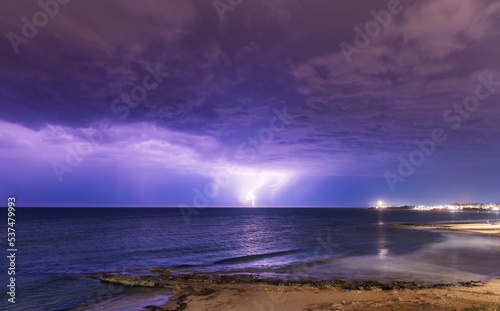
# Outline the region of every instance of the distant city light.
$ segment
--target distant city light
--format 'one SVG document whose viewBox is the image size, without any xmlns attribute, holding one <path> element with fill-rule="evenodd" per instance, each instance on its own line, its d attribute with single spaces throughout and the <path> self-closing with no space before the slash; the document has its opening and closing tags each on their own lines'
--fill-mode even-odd
<svg viewBox="0 0 500 311">
<path fill-rule="evenodd" d="M 418 206 L 411 205 L 393 206 L 385 204 L 380 199 L 376 205 L 371 208 L 382 209 L 396 209 L 419 210 L 430 210 L 449 211 L 453 212 L 458 211 L 489 211 L 500 212 L 500 203 L 490 203 L 486 204 L 480 203 L 455 203 L 451 204 L 429 205 L 416 205 Z"/>
</svg>

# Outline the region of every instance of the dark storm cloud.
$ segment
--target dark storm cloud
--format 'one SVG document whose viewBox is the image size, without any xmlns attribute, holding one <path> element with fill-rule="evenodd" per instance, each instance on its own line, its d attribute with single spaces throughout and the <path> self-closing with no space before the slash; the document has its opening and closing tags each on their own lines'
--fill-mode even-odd
<svg viewBox="0 0 500 311">
<path fill-rule="evenodd" d="M 300 84 L 299 89 L 312 109 L 303 109 L 303 113 L 318 124 L 325 123 L 321 131 L 331 134 L 331 140 L 339 142 L 341 148 L 358 156 L 367 151 L 378 154 L 388 151 L 395 153 L 410 150 L 415 138 L 425 139 L 434 126 L 448 127 L 443 118 L 443 113 L 457 102 L 474 93 L 480 75 L 493 74 L 498 82 L 498 59 L 492 58 L 475 66 L 470 65 L 480 52 L 484 42 L 498 38 L 499 3 L 484 1 L 465 1 L 458 5 L 452 1 L 435 1 L 416 4 L 406 9 L 403 19 L 397 20 L 360 53 L 352 56 L 352 63 L 348 63 L 339 50 L 307 61 L 295 67 L 293 72 Z M 499 142 L 494 133 L 500 129 L 490 123 L 492 112 L 498 115 L 499 107 L 494 103 L 498 98 L 498 92 L 468 122 L 464 122 L 461 137 L 479 148 L 490 148 L 492 143 L 485 145 L 480 143 L 480 139 Z M 491 127 L 480 129 L 477 120 L 489 123 Z M 499 51 L 499 45 L 489 47 Z M 476 129 L 472 135 L 471 127 Z M 456 145 L 455 150 L 461 147 Z"/>
<path fill-rule="evenodd" d="M 9 32 L 22 36 L 23 17 L 30 19 L 42 8 L 34 1 L 5 1 L 0 11 L 2 43 L 0 47 L 0 118 L 5 130 L 0 139 L 18 153 L 33 154 L 34 150 L 43 149 L 38 158 L 48 162 L 64 158 L 66 145 L 85 138 L 85 129 L 96 127 L 103 118 L 112 119 L 113 126 L 92 158 L 102 165 L 109 165 L 109 158 L 121 164 L 134 157 L 161 163 L 167 170 L 205 175 L 210 170 L 234 159 L 238 146 L 259 134 L 276 114 L 286 108 L 292 119 L 283 131 L 276 133 L 272 142 L 260 145 L 257 158 L 243 164 L 256 168 L 292 168 L 321 176 L 362 175 L 378 176 L 398 165 L 397 156 L 409 153 L 414 147 L 414 139 L 427 139 L 434 127 L 448 129 L 449 140 L 422 170 L 465 163 L 487 163 L 500 147 L 499 102 L 500 88 L 453 132 L 443 118 L 443 113 L 475 92 L 479 77 L 491 75 L 499 82 L 500 3 L 488 0 L 378 1 L 244 1 L 220 19 L 211 1 L 73 1 L 59 6 L 59 12 L 16 52 L 8 38 Z M 342 41 L 355 47 L 355 27 L 364 30 L 367 23 L 376 21 L 370 11 L 379 12 L 397 1 L 402 8 L 380 32 L 348 62 L 341 48 Z M 125 116 L 111 109 L 112 103 L 133 90 L 156 68 L 169 75 Z M 29 144 L 13 132 L 18 132 L 35 141 Z M 115 107 L 128 107 L 124 101 Z"/>
</svg>

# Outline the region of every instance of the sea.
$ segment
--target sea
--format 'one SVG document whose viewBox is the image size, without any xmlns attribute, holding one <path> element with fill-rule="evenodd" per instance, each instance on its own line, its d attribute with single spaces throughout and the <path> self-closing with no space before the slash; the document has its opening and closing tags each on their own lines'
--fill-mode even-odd
<svg viewBox="0 0 500 311">
<path fill-rule="evenodd" d="M 500 274 L 500 237 L 488 235 L 420 227 L 403 227 L 390 225 L 397 223 L 430 223 L 485 221 L 500 221 L 499 212 L 465 212 L 398 210 L 373 210 L 361 208 L 205 208 L 188 212 L 174 208 L 16 208 L 16 293 L 15 304 L 9 303 L 6 290 L 2 296 L 1 310 L 140 310 L 147 305 L 163 305 L 173 293 L 166 289 L 131 288 L 101 283 L 98 277 L 104 273 L 148 274 L 151 267 L 170 267 L 174 273 L 191 272 L 214 273 L 250 273 L 268 277 L 361 280 L 377 280 L 385 282 L 396 280 L 419 281 L 429 283 L 454 283 L 473 280 L 487 280 Z M 9 258 L 2 256 L 4 291 L 8 286 Z M 7 235 L 4 231 L 4 245 L 7 246 Z"/>
</svg>

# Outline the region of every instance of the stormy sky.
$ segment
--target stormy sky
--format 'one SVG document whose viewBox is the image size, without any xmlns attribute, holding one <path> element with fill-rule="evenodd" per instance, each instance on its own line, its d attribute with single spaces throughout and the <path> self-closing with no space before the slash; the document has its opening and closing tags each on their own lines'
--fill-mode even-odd
<svg viewBox="0 0 500 311">
<path fill-rule="evenodd" d="M 14 194 L 21 206 L 368 206 L 382 200 L 388 204 L 422 204 L 464 202 L 500 202 L 500 2 L 485 0 L 363 0 L 237 0 L 93 1 L 67 0 L 17 1 L 2 1 L 0 27 L 2 39 L 0 46 L 0 195 L 5 198 Z"/>
</svg>

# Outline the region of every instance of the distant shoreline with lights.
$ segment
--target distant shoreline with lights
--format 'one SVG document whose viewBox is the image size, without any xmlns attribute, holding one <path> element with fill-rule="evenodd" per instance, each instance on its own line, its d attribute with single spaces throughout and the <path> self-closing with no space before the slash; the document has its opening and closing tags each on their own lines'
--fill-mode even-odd
<svg viewBox="0 0 500 311">
<path fill-rule="evenodd" d="M 453 204 L 437 205 L 422 205 L 416 206 L 412 205 L 394 206 L 386 206 L 382 205 L 369 207 L 368 209 L 379 209 L 377 210 L 386 209 L 390 209 L 413 210 L 436 211 L 482 211 L 489 212 L 493 211 L 496 212 L 500 211 L 500 203 L 451 203 Z"/>
</svg>

